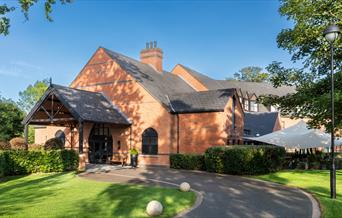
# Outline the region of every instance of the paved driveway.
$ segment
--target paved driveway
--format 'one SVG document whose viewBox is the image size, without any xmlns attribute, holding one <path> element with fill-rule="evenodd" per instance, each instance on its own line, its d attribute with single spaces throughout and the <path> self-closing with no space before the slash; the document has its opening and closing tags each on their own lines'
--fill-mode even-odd
<svg viewBox="0 0 342 218">
<path fill-rule="evenodd" d="M 313 217 L 313 208 L 316 209 L 313 205 L 308 195 L 299 190 L 286 187 L 271 183 L 246 178 L 237 176 L 210 174 L 212 173 L 178 170 L 166 168 L 152 167 L 133 169 L 116 167 L 106 167 L 100 170 L 96 169 L 91 169 L 80 175 L 80 177 L 117 183 L 134 183 L 151 185 L 172 186 L 172 183 L 180 184 L 185 181 L 190 183 L 192 188 L 202 193 L 203 199 L 199 206 L 182 217 L 248 217 L 282 217 L 286 218 L 295 217 L 302 218 L 309 217 Z"/>
</svg>

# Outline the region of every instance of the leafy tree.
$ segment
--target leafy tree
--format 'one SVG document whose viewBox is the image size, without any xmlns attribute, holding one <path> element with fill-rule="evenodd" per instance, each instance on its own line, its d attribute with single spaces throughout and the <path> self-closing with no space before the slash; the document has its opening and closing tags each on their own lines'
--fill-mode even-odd
<svg viewBox="0 0 342 218">
<path fill-rule="evenodd" d="M 244 81 L 255 82 L 264 82 L 268 80 L 268 73 L 264 72 L 261 72 L 264 70 L 260 67 L 253 66 L 249 66 L 243 68 L 236 73 L 234 74 L 234 78 L 232 78 L 234 80 Z M 227 80 L 230 80 L 231 78 L 227 78 Z"/>
<path fill-rule="evenodd" d="M 303 67 L 297 69 L 293 68 L 288 69 L 282 66 L 280 62 L 274 62 L 266 68 L 270 74 L 270 80 L 275 87 L 283 85 L 288 85 L 296 87 L 296 93 L 281 97 L 271 96 L 264 96 L 259 100 L 266 105 L 278 105 L 283 115 L 288 115 L 294 118 L 309 118 L 308 124 L 314 127 L 326 126 L 327 130 L 331 130 L 330 82 L 330 56 L 329 52 L 330 44 L 323 38 L 322 33 L 327 26 L 334 23 L 342 27 L 342 1 L 330 0 L 282 0 L 279 12 L 294 24 L 293 28 L 283 29 L 278 35 L 277 40 L 278 46 L 289 52 L 292 56 L 292 61 L 295 62 L 299 61 L 303 63 Z M 335 43 L 335 101 L 336 129 L 342 129 L 342 40 L 338 39 Z"/>
<path fill-rule="evenodd" d="M 47 79 L 44 80 L 35 82 L 34 85 L 29 85 L 24 91 L 20 92 L 19 93 L 19 99 L 18 104 L 21 108 L 27 114 L 41 97 L 44 93 L 48 87 L 48 83 L 49 83 Z M 35 138 L 34 137 L 34 128 L 31 126 L 29 126 L 28 131 L 28 143 L 34 143 Z"/>
<path fill-rule="evenodd" d="M 28 144 L 33 144 L 35 141 L 35 130 L 33 126 L 29 125 L 28 128 Z"/>
<path fill-rule="evenodd" d="M 41 97 L 44 93 L 48 87 L 48 80 L 44 80 L 42 81 L 37 81 L 33 84 L 35 85 L 29 85 L 24 91 L 20 92 L 19 93 L 19 99 L 18 104 L 24 112 L 29 112 L 35 104 Z"/>
<path fill-rule="evenodd" d="M 8 35 L 9 33 L 10 24 L 10 20 L 7 16 L 8 14 L 9 13 L 17 9 L 17 7 L 21 7 L 20 8 L 24 15 L 26 20 L 28 20 L 29 16 L 29 9 L 35 4 L 39 2 L 39 0 L 18 0 L 19 6 L 16 7 L 14 6 L 9 6 L 5 4 L 1 5 L 0 6 L 0 35 Z M 53 5 L 56 3 L 56 0 L 41 0 L 44 2 L 45 16 L 48 21 L 53 21 L 51 16 L 52 10 Z M 70 0 L 59 0 L 62 4 L 69 3 L 72 1 Z"/>
<path fill-rule="evenodd" d="M 12 100 L 6 99 L 0 97 L 0 124 L 1 122 L 0 129 L 0 141 L 8 141 L 12 138 L 14 137 L 21 136 L 23 133 L 23 126 L 21 123 L 24 117 L 24 113 L 20 109 Z"/>
</svg>

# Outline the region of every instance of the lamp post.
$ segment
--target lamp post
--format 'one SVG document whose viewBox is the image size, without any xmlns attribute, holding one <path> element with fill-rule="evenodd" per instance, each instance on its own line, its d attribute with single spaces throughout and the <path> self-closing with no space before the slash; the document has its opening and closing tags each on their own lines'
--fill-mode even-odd
<svg viewBox="0 0 342 218">
<path fill-rule="evenodd" d="M 335 125 L 334 104 L 334 61 L 333 57 L 334 51 L 334 43 L 338 37 L 340 33 L 340 28 L 336 25 L 330 25 L 324 30 L 323 34 L 326 39 L 330 44 L 330 52 L 331 74 L 331 160 L 330 181 L 330 186 L 331 198 L 334 199 L 336 198 L 336 170 L 335 165 L 334 148 L 335 150 L 334 142 L 335 138 L 334 133 Z"/>
</svg>

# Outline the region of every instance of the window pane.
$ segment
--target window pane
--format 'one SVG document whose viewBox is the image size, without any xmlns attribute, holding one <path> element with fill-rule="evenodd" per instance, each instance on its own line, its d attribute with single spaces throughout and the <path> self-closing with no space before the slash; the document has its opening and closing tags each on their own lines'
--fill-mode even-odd
<svg viewBox="0 0 342 218">
<path fill-rule="evenodd" d="M 244 100 L 244 108 L 247 112 L 249 109 L 249 101 L 248 100 Z"/>
<path fill-rule="evenodd" d="M 157 132 L 153 129 L 151 128 L 149 128 L 145 130 L 142 135 L 142 153 L 145 154 L 158 154 L 158 136 Z"/>
<path fill-rule="evenodd" d="M 258 103 L 257 105 L 256 101 L 250 101 L 250 111 L 257 112 L 258 112 Z"/>
</svg>

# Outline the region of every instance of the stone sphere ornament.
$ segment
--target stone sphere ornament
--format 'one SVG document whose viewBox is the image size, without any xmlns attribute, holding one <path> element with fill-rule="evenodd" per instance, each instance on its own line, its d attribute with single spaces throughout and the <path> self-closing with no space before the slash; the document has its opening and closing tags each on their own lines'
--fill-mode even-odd
<svg viewBox="0 0 342 218">
<path fill-rule="evenodd" d="M 159 201 L 153 200 L 149 202 L 146 208 L 146 211 L 149 216 L 156 216 L 160 215 L 163 211 L 163 207 L 161 203 Z"/>
<path fill-rule="evenodd" d="M 180 189 L 182 192 L 186 192 L 190 191 L 190 187 L 191 188 L 189 183 L 185 182 L 184 182 L 180 184 Z"/>
</svg>

